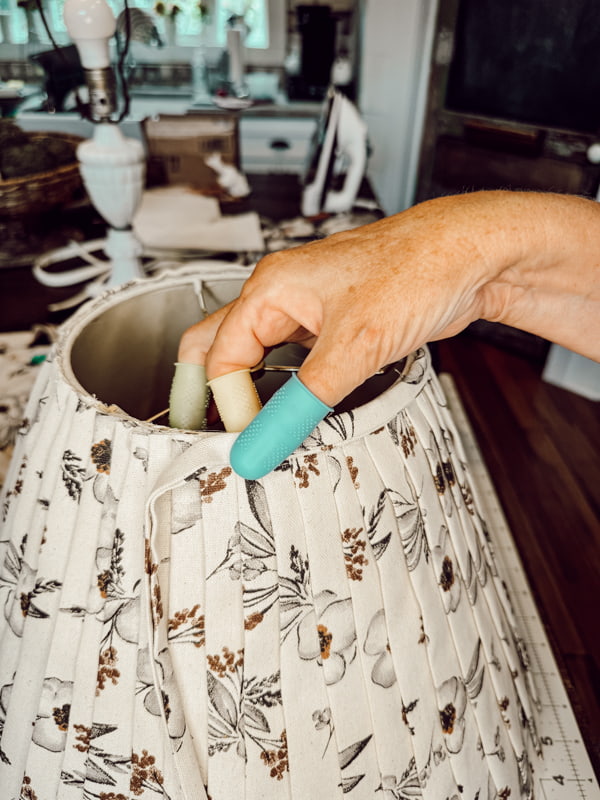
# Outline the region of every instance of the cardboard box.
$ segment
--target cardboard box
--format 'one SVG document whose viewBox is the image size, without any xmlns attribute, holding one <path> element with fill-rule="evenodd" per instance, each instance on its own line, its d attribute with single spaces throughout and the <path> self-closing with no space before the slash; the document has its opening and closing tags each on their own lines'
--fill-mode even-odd
<svg viewBox="0 0 600 800">
<path fill-rule="evenodd" d="M 187 116 L 163 116 L 145 119 L 143 126 L 149 162 L 149 171 L 159 183 L 191 185 L 196 188 L 216 192 L 220 190 L 216 177 L 216 172 L 205 163 L 205 158 L 215 153 L 220 154 L 223 162 L 239 167 L 238 120 L 236 114 L 207 112 L 206 114 L 194 114 Z"/>
</svg>

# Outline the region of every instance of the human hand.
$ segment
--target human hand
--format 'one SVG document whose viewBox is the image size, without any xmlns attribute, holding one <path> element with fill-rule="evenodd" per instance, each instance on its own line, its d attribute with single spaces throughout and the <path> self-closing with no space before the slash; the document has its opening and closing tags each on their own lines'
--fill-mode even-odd
<svg viewBox="0 0 600 800">
<path fill-rule="evenodd" d="M 425 343 L 456 334 L 476 318 L 501 319 L 516 293 L 523 307 L 523 292 L 518 277 L 535 270 L 547 259 L 548 231 L 541 212 L 552 205 L 552 215 L 557 216 L 556 197 L 531 193 L 483 192 L 431 200 L 395 216 L 294 249 L 271 254 L 262 259 L 244 286 L 239 298 L 188 330 L 181 339 L 179 361 L 205 364 L 209 379 L 250 368 L 261 361 L 267 349 L 284 342 L 300 342 L 311 350 L 298 372 L 298 381 L 282 388 L 275 404 L 267 404 L 237 441 L 232 451 L 232 465 L 246 477 L 260 477 L 289 455 L 328 411 L 380 368 L 398 360 Z M 303 412 L 293 408 L 290 391 L 303 397 Z M 261 466 L 255 471 L 252 465 L 261 454 Z M 284 423 L 282 413 L 292 411 Z"/>
</svg>

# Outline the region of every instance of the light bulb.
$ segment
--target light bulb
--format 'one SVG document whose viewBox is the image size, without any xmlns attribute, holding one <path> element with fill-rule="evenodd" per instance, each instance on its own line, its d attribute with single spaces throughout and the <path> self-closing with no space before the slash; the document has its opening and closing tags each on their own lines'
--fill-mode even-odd
<svg viewBox="0 0 600 800">
<path fill-rule="evenodd" d="M 81 62 L 84 69 L 101 69 L 109 67 L 110 63 L 109 48 L 109 40 L 114 35 L 116 28 L 115 16 L 105 0 L 65 0 L 63 13 L 65 25 L 71 38 L 77 46 Z"/>
</svg>

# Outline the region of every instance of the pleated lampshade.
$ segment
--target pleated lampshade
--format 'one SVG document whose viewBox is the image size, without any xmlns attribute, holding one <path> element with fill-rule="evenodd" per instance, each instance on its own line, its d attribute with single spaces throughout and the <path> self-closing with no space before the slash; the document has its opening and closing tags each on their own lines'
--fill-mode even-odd
<svg viewBox="0 0 600 800">
<path fill-rule="evenodd" d="M 248 269 L 209 265 L 130 284 L 86 304 L 69 320 L 32 393 L 1 501 L 0 571 L 0 796 L 34 800 L 235 799 L 348 800 L 530 798 L 538 746 L 535 730 L 536 698 L 522 641 L 452 416 L 424 348 L 366 387 L 366 399 L 332 412 L 291 456 L 261 481 L 242 480 L 230 468 L 227 454 L 236 435 L 218 431 L 190 432 L 144 421 L 165 408 L 180 334 L 201 316 L 201 297 L 211 311 L 237 294 Z"/>
</svg>

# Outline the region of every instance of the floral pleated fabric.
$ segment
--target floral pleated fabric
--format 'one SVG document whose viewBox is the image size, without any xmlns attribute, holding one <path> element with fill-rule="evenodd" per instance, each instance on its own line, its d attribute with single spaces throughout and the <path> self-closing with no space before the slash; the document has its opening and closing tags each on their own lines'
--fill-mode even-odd
<svg viewBox="0 0 600 800">
<path fill-rule="evenodd" d="M 535 728 L 536 696 L 504 577 L 498 572 L 488 531 L 452 419 L 425 350 L 418 351 L 400 379 L 376 399 L 353 411 L 327 417 L 294 454 L 261 481 L 241 480 L 227 464 L 233 434 L 182 432 L 139 422 L 80 393 L 64 379 L 60 346 L 35 385 L 1 500 L 0 575 L 0 796 L 5 800 L 240 800 L 413 800 L 513 800 L 533 797 L 533 770 L 539 754 Z"/>
</svg>

